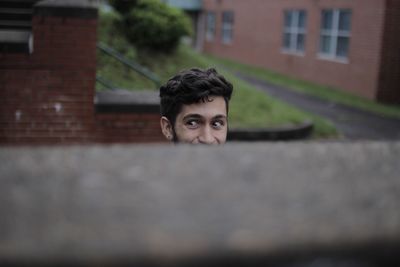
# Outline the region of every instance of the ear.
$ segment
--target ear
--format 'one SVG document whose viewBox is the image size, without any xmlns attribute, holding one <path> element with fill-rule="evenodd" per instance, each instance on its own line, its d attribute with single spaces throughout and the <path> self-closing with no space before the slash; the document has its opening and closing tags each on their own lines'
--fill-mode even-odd
<svg viewBox="0 0 400 267">
<path fill-rule="evenodd" d="M 171 122 L 164 116 L 162 116 L 160 120 L 160 123 L 162 132 L 167 139 L 171 141 L 173 138 L 173 128 Z"/>
</svg>

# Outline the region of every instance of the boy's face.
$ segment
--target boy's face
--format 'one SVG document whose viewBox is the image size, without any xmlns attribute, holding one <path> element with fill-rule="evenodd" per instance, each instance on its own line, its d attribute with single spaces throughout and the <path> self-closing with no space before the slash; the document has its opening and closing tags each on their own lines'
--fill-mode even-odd
<svg viewBox="0 0 400 267">
<path fill-rule="evenodd" d="M 161 125 L 163 133 L 169 140 L 173 140 L 174 136 L 178 142 L 194 144 L 208 144 L 213 145 L 226 143 L 226 140 L 228 127 L 226 103 L 223 97 L 219 96 L 214 97 L 210 96 L 208 101 L 196 103 L 188 105 L 183 105 L 181 112 L 177 115 L 174 129 L 166 117 L 161 117 Z"/>
</svg>

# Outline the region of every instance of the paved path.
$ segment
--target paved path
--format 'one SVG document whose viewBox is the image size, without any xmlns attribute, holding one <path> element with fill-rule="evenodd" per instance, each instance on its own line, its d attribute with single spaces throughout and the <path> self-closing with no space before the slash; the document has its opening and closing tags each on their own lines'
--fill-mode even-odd
<svg viewBox="0 0 400 267">
<path fill-rule="evenodd" d="M 400 119 L 391 118 L 358 109 L 341 104 L 330 102 L 313 96 L 307 95 L 279 86 L 245 75 L 241 73 L 236 73 L 237 76 L 272 96 L 308 112 L 310 112 L 325 118 L 332 122 L 345 139 L 357 140 L 400 140 Z"/>
</svg>

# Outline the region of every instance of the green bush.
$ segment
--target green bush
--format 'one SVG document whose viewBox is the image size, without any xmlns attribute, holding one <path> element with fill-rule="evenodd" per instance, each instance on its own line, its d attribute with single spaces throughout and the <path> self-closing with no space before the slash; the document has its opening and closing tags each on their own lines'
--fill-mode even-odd
<svg viewBox="0 0 400 267">
<path fill-rule="evenodd" d="M 192 34 L 191 24 L 189 18 L 180 10 L 169 6 L 157 0 L 136 0 L 134 4 L 126 5 L 122 14 L 124 27 L 124 31 L 129 41 L 136 46 L 136 49 L 165 52 L 172 52 L 178 45 L 181 37 Z M 112 4 L 116 10 L 120 9 L 123 4 L 121 4 L 122 0 L 114 0 Z"/>
<path fill-rule="evenodd" d="M 128 13 L 131 9 L 135 7 L 137 3 L 137 0 L 109 0 L 110 5 L 113 6 L 115 10 L 122 14 L 124 14 Z"/>
</svg>

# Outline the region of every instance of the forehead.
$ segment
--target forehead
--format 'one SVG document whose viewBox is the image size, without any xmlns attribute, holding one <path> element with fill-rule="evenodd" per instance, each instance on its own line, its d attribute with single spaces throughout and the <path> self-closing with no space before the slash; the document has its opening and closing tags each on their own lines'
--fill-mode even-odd
<svg viewBox="0 0 400 267">
<path fill-rule="evenodd" d="M 209 97 L 208 100 L 210 101 L 200 101 L 200 102 L 187 105 L 183 105 L 181 111 L 178 116 L 179 117 L 184 117 L 191 114 L 195 114 L 200 115 L 207 118 L 211 118 L 219 115 L 226 116 L 227 111 L 226 108 L 226 103 L 223 97 L 219 96 L 215 97 Z"/>
</svg>

